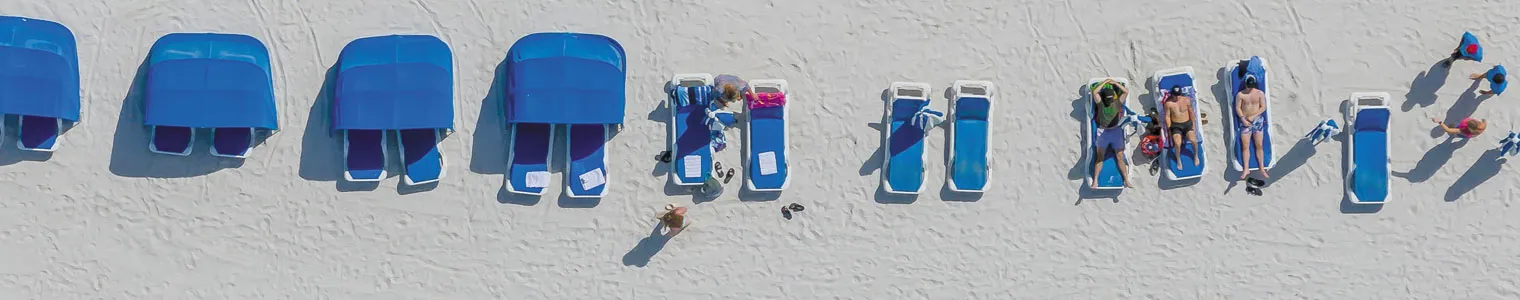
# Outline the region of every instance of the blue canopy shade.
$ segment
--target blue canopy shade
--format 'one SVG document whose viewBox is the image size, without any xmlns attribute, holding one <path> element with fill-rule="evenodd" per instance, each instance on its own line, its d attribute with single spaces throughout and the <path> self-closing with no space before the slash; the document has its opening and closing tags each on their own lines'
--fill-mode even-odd
<svg viewBox="0 0 1520 300">
<path fill-rule="evenodd" d="M 234 128 L 243 127 L 277 129 L 277 114 L 272 86 L 269 55 L 266 46 L 255 38 L 247 35 L 204 33 L 173 33 L 160 38 L 150 50 L 148 66 L 145 115 L 145 125 L 208 128 Z"/>
<path fill-rule="evenodd" d="M 0 16 L 0 113 L 58 118 L 74 121 L 79 120 L 80 102 L 78 61 L 75 38 L 71 31 L 61 24 L 50 21 L 10 16 Z"/>
<path fill-rule="evenodd" d="M 508 105 L 504 105 L 506 122 L 513 123 L 602 124 L 619 124 L 623 122 L 626 98 L 626 58 L 623 48 L 614 40 L 602 35 L 570 33 L 536 33 L 520 38 L 508 52 Z"/>
<path fill-rule="evenodd" d="M 389 35 L 358 39 L 348 43 L 338 57 L 338 83 L 333 105 L 333 130 L 358 129 L 401 129 L 454 128 L 454 54 L 449 52 L 449 46 L 436 37 L 428 35 Z"/>
</svg>

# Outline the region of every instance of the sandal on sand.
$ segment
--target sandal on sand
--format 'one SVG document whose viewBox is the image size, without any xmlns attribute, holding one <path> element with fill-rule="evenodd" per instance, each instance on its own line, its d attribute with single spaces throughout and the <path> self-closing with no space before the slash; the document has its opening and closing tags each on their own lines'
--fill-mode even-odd
<svg viewBox="0 0 1520 300">
<path fill-rule="evenodd" d="M 664 163 L 670 163 L 671 161 L 671 152 L 669 151 L 663 151 L 656 155 L 655 158 L 656 160 L 661 162 Z"/>
<path fill-rule="evenodd" d="M 731 168 L 721 177 L 724 177 L 724 184 L 727 184 L 734 176 L 735 170 Z"/>
<path fill-rule="evenodd" d="M 805 207 L 799 204 L 793 203 L 786 208 L 792 209 L 791 210 L 800 212 L 801 211 L 805 210 Z"/>
<path fill-rule="evenodd" d="M 792 211 L 787 208 L 788 207 L 783 207 L 781 210 L 783 217 L 789 220 L 792 219 L 793 215 L 792 216 Z"/>
</svg>

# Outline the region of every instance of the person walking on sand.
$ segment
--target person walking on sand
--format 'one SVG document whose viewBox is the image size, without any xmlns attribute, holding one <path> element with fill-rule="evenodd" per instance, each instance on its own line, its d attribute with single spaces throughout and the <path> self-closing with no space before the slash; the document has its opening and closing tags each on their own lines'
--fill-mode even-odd
<svg viewBox="0 0 1520 300">
<path fill-rule="evenodd" d="M 1469 32 L 1464 32 L 1458 46 L 1451 54 L 1448 58 L 1442 60 L 1443 67 L 1450 67 L 1455 60 L 1470 60 L 1478 62 L 1482 62 L 1483 53 L 1483 49 L 1476 36 Z"/>
<path fill-rule="evenodd" d="M 1122 127 L 1124 110 L 1121 99 L 1127 97 L 1127 88 L 1122 84 L 1112 79 L 1105 79 L 1104 81 L 1091 86 L 1090 95 L 1095 94 L 1099 97 L 1093 97 L 1097 127 L 1096 138 L 1096 158 L 1093 168 L 1092 174 L 1100 174 L 1105 155 L 1112 150 L 1115 154 L 1116 159 L 1120 162 L 1117 166 L 1126 187 L 1131 186 L 1128 176 L 1125 151 L 1125 133 Z M 1096 190 L 1098 182 L 1094 179 L 1090 185 Z"/>
<path fill-rule="evenodd" d="M 1173 156 L 1177 164 L 1181 165 L 1181 143 L 1185 135 L 1187 143 L 1192 143 L 1195 149 L 1201 149 L 1196 137 L 1193 121 L 1192 104 L 1192 98 L 1186 94 L 1181 86 L 1174 86 L 1170 90 L 1167 100 L 1164 105 L 1166 112 L 1167 120 L 1162 124 L 1171 135 L 1171 142 L 1174 147 L 1174 152 L 1179 154 Z M 1199 155 L 1193 155 L 1194 164 L 1200 164 Z"/>
<path fill-rule="evenodd" d="M 1470 79 L 1476 80 L 1487 79 L 1490 84 L 1490 89 L 1481 91 L 1478 93 L 1485 95 L 1494 95 L 1496 96 L 1503 93 L 1507 86 L 1507 73 L 1503 65 L 1497 65 L 1485 73 L 1475 73 L 1470 75 Z"/>
<path fill-rule="evenodd" d="M 669 231 L 667 231 L 666 236 L 674 236 L 682 231 L 688 223 L 683 219 L 687 211 L 687 208 L 675 206 L 674 204 L 669 204 L 665 207 L 666 211 L 658 218 L 663 226 L 669 228 Z"/>
<path fill-rule="evenodd" d="M 1430 119 L 1441 127 L 1440 128 L 1446 133 L 1453 135 L 1459 135 L 1462 137 L 1470 139 L 1480 135 L 1486 130 L 1486 120 L 1480 119 L 1465 118 L 1459 122 L 1455 129 L 1435 118 Z"/>
<path fill-rule="evenodd" d="M 1254 143 L 1257 164 L 1261 166 L 1267 166 L 1264 161 L 1263 136 L 1266 129 L 1264 119 L 1260 116 L 1265 110 L 1264 92 L 1258 88 L 1258 82 L 1255 75 L 1247 75 L 1243 81 L 1243 88 L 1236 96 L 1235 114 L 1240 118 L 1241 125 L 1239 134 L 1240 146 L 1240 156 L 1249 159 L 1249 146 Z M 1262 178 L 1269 178 L 1266 168 L 1260 168 Z M 1241 173 L 1241 179 L 1246 179 L 1251 172 L 1247 171 Z"/>
</svg>

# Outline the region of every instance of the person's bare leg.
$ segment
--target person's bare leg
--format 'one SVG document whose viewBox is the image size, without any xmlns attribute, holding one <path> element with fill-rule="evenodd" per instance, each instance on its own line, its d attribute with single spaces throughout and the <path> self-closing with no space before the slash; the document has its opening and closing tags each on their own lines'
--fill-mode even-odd
<svg viewBox="0 0 1520 300">
<path fill-rule="evenodd" d="M 1180 165 L 1181 154 L 1182 136 L 1180 133 L 1173 133 L 1171 141 L 1174 147 L 1173 157 L 1176 164 Z"/>
<path fill-rule="evenodd" d="M 1093 169 L 1091 173 L 1092 181 L 1091 179 L 1090 186 L 1091 188 L 1096 189 L 1098 184 L 1098 176 L 1100 173 L 1101 167 L 1105 158 L 1106 151 L 1106 147 L 1099 147 L 1096 151 Z"/>
<path fill-rule="evenodd" d="M 1124 185 L 1127 188 L 1131 187 L 1130 181 L 1128 175 L 1127 167 L 1128 163 L 1124 150 L 1120 149 L 1115 151 L 1116 155 L 1116 160 L 1118 163 L 1117 167 L 1121 174 L 1121 178 L 1123 179 Z"/>
<path fill-rule="evenodd" d="M 1200 160 L 1200 156 L 1201 148 L 1196 138 L 1196 130 L 1192 130 L 1187 133 L 1188 141 L 1193 144 L 1195 153 L 1194 152 L 1193 159 L 1196 165 L 1201 164 Z"/>
<path fill-rule="evenodd" d="M 1263 133 L 1259 132 L 1255 132 L 1252 137 L 1254 141 L 1256 148 L 1256 159 L 1258 164 L 1261 168 L 1260 169 L 1263 179 L 1269 178 L 1267 167 L 1265 160 L 1264 150 L 1263 145 Z"/>
</svg>

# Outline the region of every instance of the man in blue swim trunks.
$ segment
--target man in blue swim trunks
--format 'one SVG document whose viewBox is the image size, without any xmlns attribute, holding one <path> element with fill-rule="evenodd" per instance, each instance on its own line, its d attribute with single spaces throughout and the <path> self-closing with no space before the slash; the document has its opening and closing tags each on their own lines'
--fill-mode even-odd
<svg viewBox="0 0 1520 300">
<path fill-rule="evenodd" d="M 1263 145 L 1263 137 L 1267 126 L 1262 114 L 1265 110 L 1265 92 L 1260 89 L 1258 81 L 1254 74 L 1247 74 L 1243 81 L 1243 86 L 1236 96 L 1235 114 L 1239 117 L 1240 125 L 1239 139 L 1240 143 L 1240 156 L 1249 160 L 1251 156 L 1249 150 L 1252 143 L 1256 146 L 1256 161 L 1258 166 L 1265 166 Z M 1267 168 L 1260 168 L 1262 178 L 1268 178 Z M 1245 179 L 1250 174 L 1249 170 L 1241 173 L 1241 179 Z"/>
<path fill-rule="evenodd" d="M 1487 95 L 1494 95 L 1496 96 L 1503 93 L 1507 86 L 1507 73 L 1502 65 L 1497 65 L 1485 73 L 1475 73 L 1470 75 L 1470 79 L 1477 80 L 1486 78 L 1490 84 L 1490 89 L 1481 91 L 1480 94 Z"/>
<path fill-rule="evenodd" d="M 1442 60 L 1443 66 L 1450 67 L 1453 62 L 1457 60 L 1471 60 L 1481 62 L 1483 55 L 1483 50 L 1481 45 L 1475 36 L 1469 32 L 1464 32 L 1458 47 L 1454 50 L 1448 58 Z"/>
<path fill-rule="evenodd" d="M 1094 138 L 1096 150 L 1092 174 L 1098 174 L 1102 169 L 1102 164 L 1108 152 L 1113 151 L 1118 163 L 1118 169 L 1126 187 L 1130 187 L 1124 151 L 1126 147 L 1124 130 L 1122 125 L 1124 117 L 1123 100 L 1127 94 L 1127 88 L 1122 84 L 1111 79 L 1108 79 L 1089 88 L 1093 89 L 1091 94 L 1099 97 L 1093 97 L 1094 115 L 1097 128 Z M 1095 180 L 1090 183 L 1093 188 L 1097 188 L 1097 181 Z"/>
</svg>

